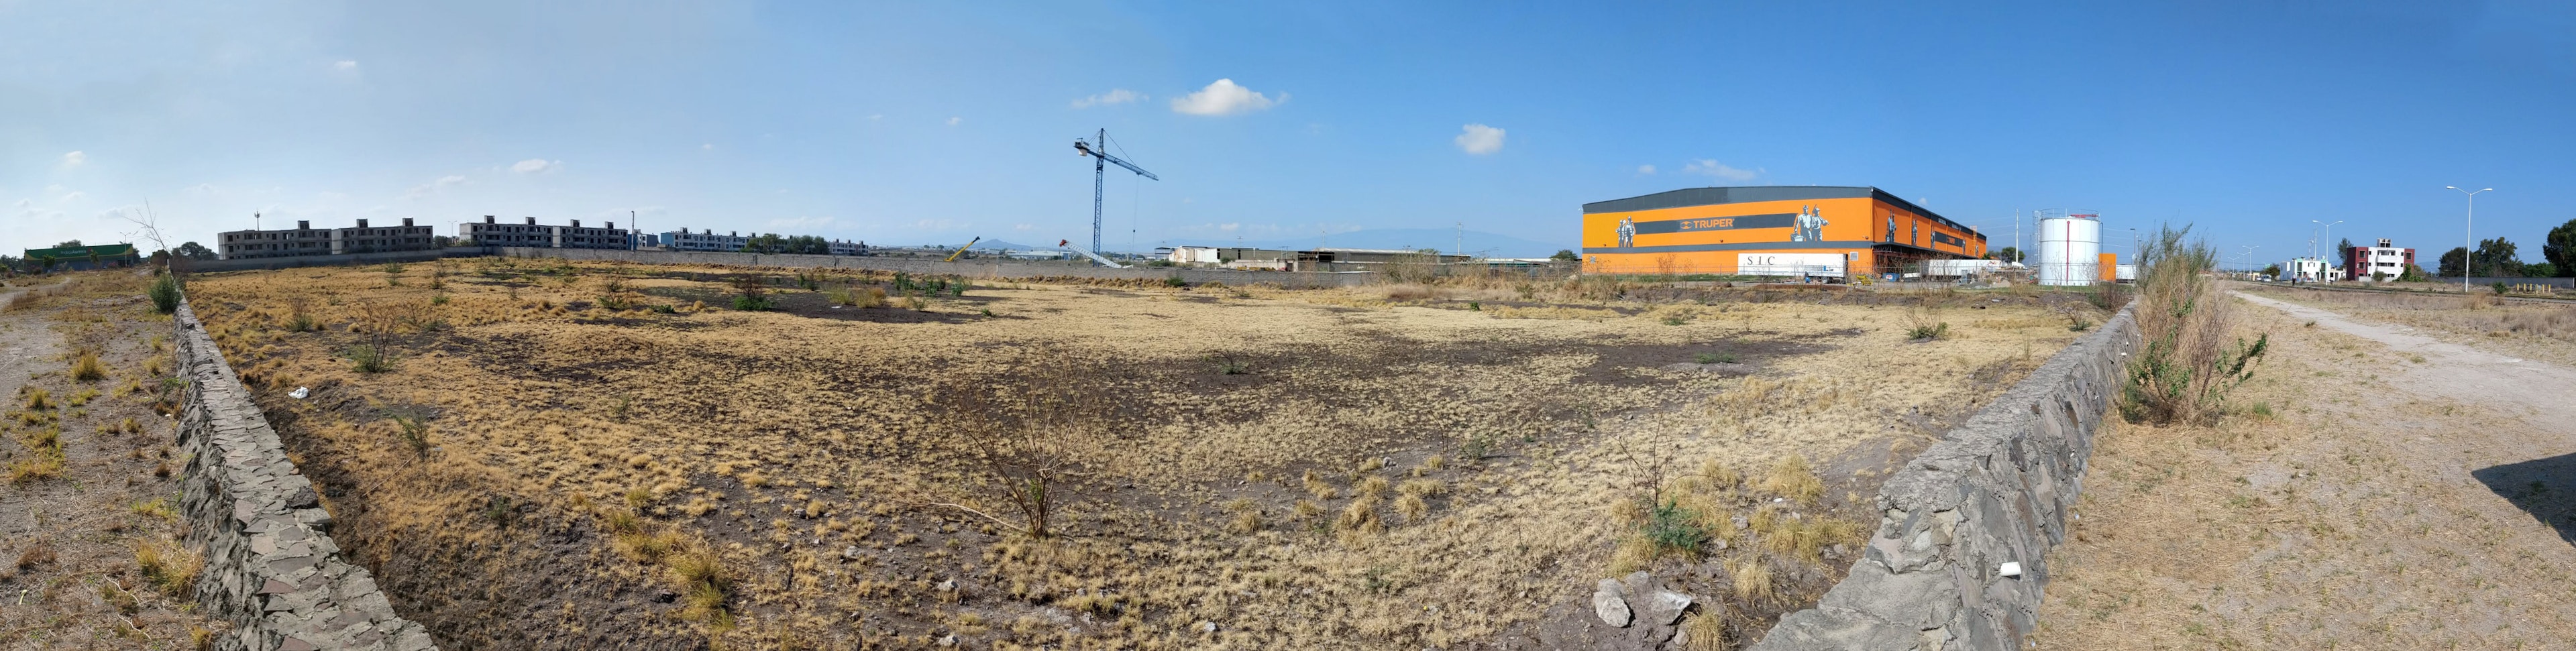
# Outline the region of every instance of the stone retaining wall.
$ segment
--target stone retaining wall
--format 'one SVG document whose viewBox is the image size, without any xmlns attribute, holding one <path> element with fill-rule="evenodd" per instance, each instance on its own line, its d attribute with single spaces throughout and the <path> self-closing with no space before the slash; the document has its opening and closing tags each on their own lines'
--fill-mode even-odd
<svg viewBox="0 0 2576 651">
<path fill-rule="evenodd" d="M 182 477 L 185 542 L 205 557 L 195 596 L 209 617 L 232 624 L 212 645 L 217 651 L 290 651 L 323 650 L 425 651 L 436 648 L 423 626 L 399 617 L 367 571 L 346 561 L 328 535 L 332 523 L 312 485 L 287 457 L 277 435 L 184 301 L 174 316 L 179 376 L 187 381 L 176 442 L 188 460 Z"/>
<path fill-rule="evenodd" d="M 1362 272 L 1338 273 L 1284 272 L 1168 267 L 1133 267 L 1120 269 L 1092 266 L 1087 262 L 1059 262 L 970 260 L 951 262 L 922 258 L 719 252 L 647 251 L 521 247 L 501 247 L 502 254 L 512 257 L 599 261 L 621 261 L 651 264 L 705 264 L 783 267 L 792 268 L 848 268 L 930 275 L 953 275 L 971 278 L 1021 278 L 1076 277 L 1080 278 L 1162 280 L 1177 275 L 1188 283 L 1222 282 L 1231 285 L 1266 283 L 1295 288 L 1352 286 L 1376 281 L 1378 274 Z"/>
<path fill-rule="evenodd" d="M 2124 381 L 2127 358 L 2141 345 L 2131 303 L 2099 330 L 2080 339 L 1887 480 L 1878 498 L 1883 523 L 1845 579 L 1824 596 L 1817 607 L 1785 615 L 1753 651 L 1803 651 L 1829 649 L 2014 651 L 2032 629 L 2050 571 L 2044 555 L 2062 539 L 2093 447 L 2094 435 Z M 2019 576 L 2005 577 L 2005 563 L 2017 563 Z"/>
</svg>

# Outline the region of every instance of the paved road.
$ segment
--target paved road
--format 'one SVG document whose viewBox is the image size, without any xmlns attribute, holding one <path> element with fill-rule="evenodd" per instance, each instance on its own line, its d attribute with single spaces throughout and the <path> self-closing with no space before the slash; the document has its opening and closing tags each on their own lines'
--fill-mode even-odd
<svg viewBox="0 0 2576 651">
<path fill-rule="evenodd" d="M 2389 324 L 2358 322 L 2331 311 L 2234 291 L 2235 296 L 2317 322 L 2320 326 L 2377 341 L 2400 353 L 2425 356 L 2425 364 L 2387 363 L 2395 360 L 2366 361 L 2389 371 L 2403 368 L 2403 383 L 2425 394 L 2442 396 L 2468 404 L 2507 407 L 2505 413 L 2523 414 L 2536 425 L 2558 424 L 2542 430 L 2566 433 L 2568 438 L 2548 446 L 2554 449 L 2576 441 L 2576 428 L 2565 424 L 2576 423 L 2576 369 L 2488 352 L 2415 333 L 2413 328 Z"/>
</svg>

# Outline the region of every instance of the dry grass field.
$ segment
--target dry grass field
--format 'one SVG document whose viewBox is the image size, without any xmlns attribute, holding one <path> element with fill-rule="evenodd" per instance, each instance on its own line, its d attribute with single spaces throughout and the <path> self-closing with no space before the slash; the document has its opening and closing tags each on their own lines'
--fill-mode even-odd
<svg viewBox="0 0 2576 651">
<path fill-rule="evenodd" d="M 1881 474 L 2008 386 L 2106 315 L 2072 294 L 1681 290 L 1599 280 L 1414 284 L 1331 290 L 802 275 L 777 269 L 576 265 L 499 260 L 235 273 L 195 279 L 190 300 L 324 492 L 341 540 L 447 648 L 1277 648 L 1534 648 L 1585 634 L 1593 581 L 1641 569 L 1700 595 L 1691 646 L 1730 649 L 1816 596 L 1850 563 Z"/>
</svg>

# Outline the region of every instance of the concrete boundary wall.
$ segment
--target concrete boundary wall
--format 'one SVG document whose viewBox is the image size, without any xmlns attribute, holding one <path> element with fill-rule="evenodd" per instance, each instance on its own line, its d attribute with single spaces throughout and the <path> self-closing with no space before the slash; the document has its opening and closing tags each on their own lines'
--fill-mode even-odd
<svg viewBox="0 0 2576 651">
<path fill-rule="evenodd" d="M 261 270 L 319 266 L 374 264 L 393 262 L 426 262 L 448 257 L 492 255 L 497 247 L 452 247 L 438 249 L 345 254 L 335 254 L 218 260 L 185 260 L 177 263 L 182 272 L 203 273 L 245 270 Z"/>
<path fill-rule="evenodd" d="M 368 571 L 347 561 L 328 535 L 332 522 L 311 482 L 296 469 L 261 411 L 184 301 L 174 317 L 179 377 L 187 380 L 176 442 L 186 457 L 181 505 L 186 544 L 204 555 L 195 598 L 208 617 L 232 624 L 212 645 L 217 651 L 315 651 L 326 650 L 427 651 L 437 648 L 423 626 L 399 617 Z"/>
<path fill-rule="evenodd" d="M 922 258 L 719 252 L 648 251 L 502 247 L 502 255 L 521 258 L 545 258 L 584 261 L 620 261 L 647 264 L 691 264 L 765 266 L 791 268 L 835 268 L 895 271 L 926 275 L 953 275 L 971 278 L 1033 278 L 1066 277 L 1105 279 L 1161 280 L 1177 275 L 1191 284 L 1219 282 L 1231 285 L 1269 283 L 1291 288 L 1353 286 L 1376 281 L 1377 273 L 1279 272 L 1169 267 L 1135 267 L 1116 269 L 1078 264 L 975 260 L 951 262 Z"/>
<path fill-rule="evenodd" d="M 2124 382 L 2127 359 L 2142 345 L 2131 304 L 2097 331 L 2080 339 L 1890 477 L 1877 499 L 1884 520 L 1844 580 L 1829 590 L 1816 607 L 1785 615 L 1753 651 L 1798 651 L 1845 649 L 2014 651 L 2032 630 L 2050 571 L 2044 555 L 2063 539 L 2070 510 L 2080 491 L 2097 430 Z M 2017 563 L 2019 576 L 2005 577 L 2005 563 Z"/>
</svg>

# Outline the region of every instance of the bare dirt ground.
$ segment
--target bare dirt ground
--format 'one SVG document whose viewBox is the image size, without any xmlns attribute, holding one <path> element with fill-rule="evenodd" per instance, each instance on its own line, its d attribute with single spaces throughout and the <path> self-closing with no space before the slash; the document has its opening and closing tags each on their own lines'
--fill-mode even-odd
<svg viewBox="0 0 2576 651">
<path fill-rule="evenodd" d="M 784 270 L 487 262 L 209 275 L 192 286 L 192 303 L 323 492 L 341 544 L 373 569 L 404 615 L 427 624 L 448 648 L 935 648 L 947 640 L 971 648 L 1569 648 L 1608 634 L 1585 625 L 1594 580 L 1641 569 L 1703 597 L 1696 649 L 1737 646 L 1837 578 L 1885 469 L 1999 392 L 2105 316 L 2079 296 L 2038 293 L 1886 295 L 1807 292 L 1689 292 L 1608 282 L 1326 290 L 976 281 L 965 293 L 905 291 L 883 274 L 790 279 Z M 976 441 L 1031 397 L 1080 395 L 1040 424 L 1048 431 L 1097 432 L 1061 447 L 1086 473 L 1065 484 L 1054 536 L 1040 541 L 1011 531 L 1022 519 L 994 493 Z M 1683 519 L 1713 536 L 1682 554 L 1638 542 L 1646 478 L 1709 477 L 1663 487 Z M 354 357 L 386 310 L 401 314 L 389 371 L 358 372 Z M 902 307 L 834 305 L 832 292 L 883 289 Z M 767 286 L 773 311 L 727 309 L 745 281 Z M 949 410 L 961 387 L 989 394 L 994 410 Z M 1916 324 L 1945 336 L 1914 340 Z"/>
<path fill-rule="evenodd" d="M 2248 302 L 2246 333 L 2269 332 L 2274 349 L 2252 381 L 2231 398 L 2237 412 L 2219 426 L 2157 428 L 2113 422 L 2096 453 L 2073 537 L 2050 562 L 2057 569 L 2034 641 L 2043 649 L 2576 649 L 2576 499 L 2576 370 L 2285 301 L 2238 292 Z"/>
<path fill-rule="evenodd" d="M 10 397 L 1 431 L 0 464 L 7 466 L 7 482 L 0 485 L 0 564 L 0 617 L 0 649 L 194 649 L 205 620 L 192 611 L 193 559 L 175 546 L 178 461 L 170 458 L 171 420 L 154 409 L 169 363 L 163 335 L 169 322 L 141 298 L 142 276 L 116 271 L 73 274 L 66 282 L 0 291 L 0 318 L 0 393 Z M 80 352 L 96 353 L 105 377 L 77 380 L 71 372 Z M 158 554 L 148 569 L 139 557 Z M 21 290 L 37 294 L 18 302 Z"/>
</svg>

